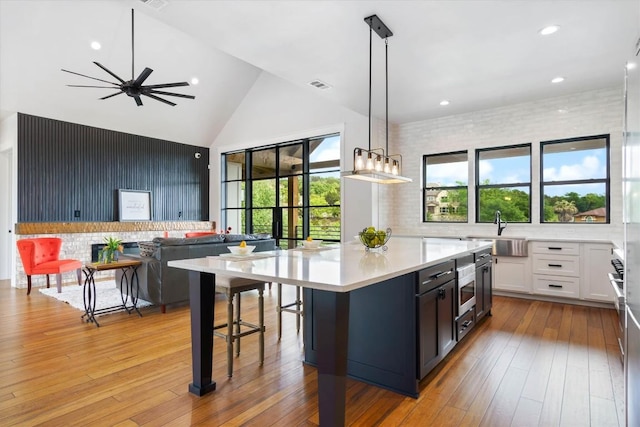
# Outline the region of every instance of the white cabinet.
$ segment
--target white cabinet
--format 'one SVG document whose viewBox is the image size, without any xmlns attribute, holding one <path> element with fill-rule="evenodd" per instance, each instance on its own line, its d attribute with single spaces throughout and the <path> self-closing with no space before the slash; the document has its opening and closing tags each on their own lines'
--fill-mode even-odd
<svg viewBox="0 0 640 427">
<path fill-rule="evenodd" d="M 580 298 L 580 243 L 550 241 L 548 242 L 540 241 L 531 242 L 532 252 L 533 275 L 534 287 L 533 292 L 536 294 L 561 297 L 566 298 Z"/>
<path fill-rule="evenodd" d="M 582 299 L 606 302 L 613 302 L 614 298 L 613 290 L 609 282 L 607 275 L 612 269 L 610 262 L 612 255 L 612 245 L 608 244 L 594 243 L 582 243 L 581 259 L 583 258 L 581 280 L 581 297 Z"/>
<path fill-rule="evenodd" d="M 535 241 L 531 243 L 533 283 L 533 294 L 605 302 L 613 302 L 613 293 L 606 274 L 611 271 L 610 262 L 612 245 L 607 243 L 590 243 L 551 241 Z"/>
<path fill-rule="evenodd" d="M 514 292 L 527 293 L 531 293 L 531 273 L 529 257 L 494 256 L 493 261 L 493 289 Z"/>
</svg>

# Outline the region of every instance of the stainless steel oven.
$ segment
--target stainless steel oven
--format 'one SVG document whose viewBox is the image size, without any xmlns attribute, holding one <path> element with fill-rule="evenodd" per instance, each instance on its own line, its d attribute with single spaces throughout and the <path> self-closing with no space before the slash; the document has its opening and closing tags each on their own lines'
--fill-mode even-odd
<svg viewBox="0 0 640 427">
<path fill-rule="evenodd" d="M 457 279 L 458 316 L 461 316 L 474 307 L 476 303 L 476 286 L 475 279 L 476 277 L 475 264 L 468 264 L 457 268 L 457 273 L 458 281 Z"/>
<path fill-rule="evenodd" d="M 609 281 L 613 289 L 615 295 L 614 302 L 615 308 L 618 314 L 618 330 L 617 332 L 622 361 L 624 361 L 625 328 L 626 314 L 625 312 L 626 308 L 624 289 L 624 283 L 623 279 L 624 275 L 624 265 L 621 259 L 614 257 L 611 261 L 614 271 L 614 272 L 608 274 Z"/>
</svg>

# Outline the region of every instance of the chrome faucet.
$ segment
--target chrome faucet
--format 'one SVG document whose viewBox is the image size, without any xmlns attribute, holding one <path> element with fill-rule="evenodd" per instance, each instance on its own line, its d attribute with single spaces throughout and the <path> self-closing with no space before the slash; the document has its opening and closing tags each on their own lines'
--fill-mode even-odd
<svg viewBox="0 0 640 427">
<path fill-rule="evenodd" d="M 501 212 L 497 209 L 495 213 L 494 224 L 498 224 L 498 236 L 500 236 L 501 235 L 503 230 L 507 227 L 507 223 L 506 221 L 502 221 L 501 216 Z"/>
</svg>

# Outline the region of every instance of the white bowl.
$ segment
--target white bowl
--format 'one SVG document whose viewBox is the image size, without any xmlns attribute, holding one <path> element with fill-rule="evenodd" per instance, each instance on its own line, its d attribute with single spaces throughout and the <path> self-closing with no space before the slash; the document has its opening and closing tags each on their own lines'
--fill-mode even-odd
<svg viewBox="0 0 640 427">
<path fill-rule="evenodd" d="M 244 247 L 236 246 L 229 246 L 228 248 L 231 253 L 237 255 L 246 255 L 252 253 L 255 248 L 255 246 L 248 245 Z"/>
<path fill-rule="evenodd" d="M 307 249 L 316 249 L 319 247 L 323 240 L 315 240 L 315 239 L 310 241 L 306 240 L 303 241 L 303 247 Z"/>
</svg>

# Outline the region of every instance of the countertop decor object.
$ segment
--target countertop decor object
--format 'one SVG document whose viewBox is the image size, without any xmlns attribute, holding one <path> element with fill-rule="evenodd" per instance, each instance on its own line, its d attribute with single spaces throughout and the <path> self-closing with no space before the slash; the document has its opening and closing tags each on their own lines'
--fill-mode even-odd
<svg viewBox="0 0 640 427">
<path fill-rule="evenodd" d="M 389 240 L 391 236 L 392 232 L 391 228 L 386 228 L 386 230 L 379 229 L 377 230 L 373 227 L 369 227 L 364 229 L 359 234 L 359 238 L 361 243 L 365 246 L 365 250 L 367 251 L 380 248 L 384 251 L 388 250 L 386 244 Z"/>
</svg>

